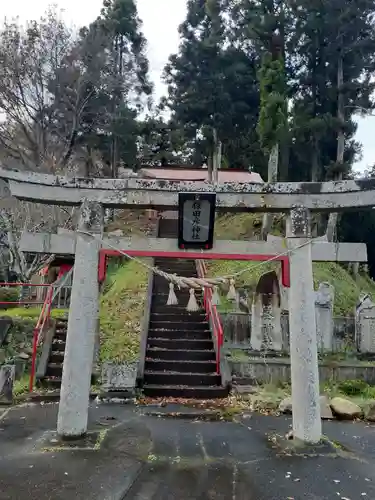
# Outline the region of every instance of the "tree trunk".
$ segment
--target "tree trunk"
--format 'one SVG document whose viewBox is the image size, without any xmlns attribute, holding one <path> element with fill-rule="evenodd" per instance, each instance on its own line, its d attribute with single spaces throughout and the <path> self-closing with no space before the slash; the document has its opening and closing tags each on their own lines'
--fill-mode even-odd
<svg viewBox="0 0 375 500">
<path fill-rule="evenodd" d="M 312 147 L 311 170 L 311 182 L 320 182 L 320 173 L 321 171 L 319 161 L 319 150 L 318 141 L 316 137 L 311 137 Z M 311 228 L 313 238 L 314 237 L 318 237 L 322 228 L 324 232 L 324 221 L 321 213 L 316 213 L 312 215 Z"/>
<path fill-rule="evenodd" d="M 118 139 L 116 134 L 116 130 L 118 115 L 118 110 L 121 98 L 121 90 L 119 90 L 119 81 L 121 77 L 122 67 L 122 49 L 123 41 L 121 37 L 120 41 L 117 35 L 114 42 L 115 60 L 114 64 L 115 68 L 115 75 L 117 79 L 116 86 L 113 97 L 112 122 L 112 132 L 111 155 L 111 159 L 112 165 L 111 172 L 112 178 L 118 178 Z"/>
<path fill-rule="evenodd" d="M 112 143 L 112 178 L 115 179 L 118 177 L 118 140 L 116 134 L 116 133 L 113 134 Z"/>
<path fill-rule="evenodd" d="M 340 53 L 338 64 L 337 84 L 338 88 L 338 112 L 337 116 L 339 121 L 339 127 L 337 142 L 337 164 L 343 165 L 344 161 L 345 143 L 345 134 L 342 126 L 345 124 L 345 111 L 343 89 L 344 80 L 343 75 L 343 58 Z M 337 236 L 338 213 L 331 213 L 328 221 L 326 234 L 329 241 L 334 241 Z M 337 180 L 342 180 L 342 172 L 341 170 L 337 176 Z"/>
<path fill-rule="evenodd" d="M 289 180 L 289 172 L 290 150 L 290 145 L 289 141 L 283 140 L 281 144 L 280 145 L 280 165 L 278 169 L 279 173 L 278 180 L 285 182 Z"/>
<path fill-rule="evenodd" d="M 213 150 L 213 172 L 212 179 L 213 183 L 218 183 L 218 169 L 220 168 L 221 160 L 221 143 L 218 139 L 217 131 L 214 127 L 213 130 L 213 143 L 214 141 Z"/>
<path fill-rule="evenodd" d="M 89 178 L 93 177 L 92 176 L 91 173 L 92 175 L 93 165 L 91 148 L 90 146 L 86 146 L 86 156 L 84 166 L 84 177 Z"/>
<path fill-rule="evenodd" d="M 279 155 L 279 144 L 277 143 L 272 149 L 269 157 L 268 168 L 268 183 L 272 183 L 277 182 L 278 175 Z M 272 224 L 274 217 L 271 213 L 266 213 L 263 215 L 263 219 L 261 233 L 261 239 L 265 241 L 267 240 L 267 236 L 271 229 Z"/>
<path fill-rule="evenodd" d="M 208 182 L 212 183 L 213 181 L 213 157 L 211 153 L 210 157 L 209 155 L 207 160 L 208 174 Z"/>
<path fill-rule="evenodd" d="M 215 182 L 218 183 L 219 181 L 219 170 L 221 169 L 222 157 L 222 143 L 219 139 L 217 146 L 216 157 L 216 168 L 215 172 L 216 172 Z"/>
<path fill-rule="evenodd" d="M 314 137 L 312 137 L 312 142 L 313 148 L 312 148 L 311 169 L 311 182 L 319 182 L 320 180 L 320 175 L 319 154 L 319 148 L 317 139 Z"/>
</svg>

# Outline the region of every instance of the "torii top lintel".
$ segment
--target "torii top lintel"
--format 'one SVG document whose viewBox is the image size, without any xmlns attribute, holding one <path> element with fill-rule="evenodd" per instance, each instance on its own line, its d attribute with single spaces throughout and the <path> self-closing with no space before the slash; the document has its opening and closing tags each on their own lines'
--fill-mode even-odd
<svg viewBox="0 0 375 500">
<path fill-rule="evenodd" d="M 123 179 L 75 178 L 0 168 L 0 178 L 8 183 L 11 194 L 19 199 L 47 204 L 78 206 L 86 199 L 102 203 L 106 207 L 123 208 L 127 207 L 138 208 L 152 208 L 166 210 L 176 210 L 178 206 L 178 192 L 217 192 L 217 209 L 225 211 L 238 211 L 280 212 L 289 210 L 296 206 L 303 206 L 314 211 L 341 211 L 353 208 L 367 208 L 375 206 L 375 179 L 353 180 L 318 183 L 307 183 L 303 182 L 293 183 L 225 183 L 216 185 L 206 182 L 154 180 L 139 178 L 135 176 Z"/>
</svg>

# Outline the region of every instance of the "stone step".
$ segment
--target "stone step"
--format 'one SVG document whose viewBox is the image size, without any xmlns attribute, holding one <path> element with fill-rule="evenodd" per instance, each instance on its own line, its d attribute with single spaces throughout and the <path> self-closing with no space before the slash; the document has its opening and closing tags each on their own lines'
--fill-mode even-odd
<svg viewBox="0 0 375 500">
<path fill-rule="evenodd" d="M 48 387 L 55 388 L 59 388 L 61 387 L 62 379 L 61 377 L 47 376 L 44 377 L 40 379 L 40 381 L 43 386 Z"/>
<path fill-rule="evenodd" d="M 177 236 L 178 230 L 178 219 L 160 219 L 159 221 L 158 232 L 158 236 L 162 238 L 164 234 L 168 232 L 174 232 Z"/>
<path fill-rule="evenodd" d="M 67 329 L 68 319 L 57 319 L 55 325 L 56 325 L 56 329 Z"/>
<path fill-rule="evenodd" d="M 48 376 L 59 377 L 61 378 L 62 376 L 63 364 L 61 363 L 56 363 L 50 362 L 47 366 L 46 374 L 47 378 Z"/>
<path fill-rule="evenodd" d="M 54 363 L 62 363 L 64 359 L 64 351 L 52 351 L 49 360 L 49 362 Z"/>
<path fill-rule="evenodd" d="M 215 361 L 216 357 L 216 353 L 213 349 L 207 350 L 199 350 L 173 349 L 147 348 L 146 355 L 146 359 L 155 360 L 170 360 L 175 361 L 179 360 L 188 361 Z"/>
<path fill-rule="evenodd" d="M 149 338 L 147 343 L 150 348 L 168 349 L 175 350 L 181 350 L 185 349 L 186 351 L 195 350 L 208 350 L 213 349 L 213 343 L 211 339 L 193 339 L 185 338 L 171 339 L 160 337 L 154 338 Z"/>
<path fill-rule="evenodd" d="M 59 329 L 61 330 L 56 330 L 55 333 L 54 337 L 55 339 L 64 340 L 65 342 L 67 334 L 67 330 Z"/>
<path fill-rule="evenodd" d="M 172 266 L 161 266 L 159 265 L 155 267 L 157 267 L 164 272 L 170 274 L 174 274 L 189 277 L 197 277 L 197 273 L 196 266 L 178 266 L 180 265 Z M 166 281 L 166 278 L 163 277 L 156 274 L 154 277 L 154 282 Z"/>
<path fill-rule="evenodd" d="M 197 373 L 162 372 L 153 372 L 145 371 L 144 376 L 144 380 L 145 384 L 156 385 L 174 385 L 195 386 L 199 386 L 203 385 L 211 387 L 213 386 L 220 385 L 221 381 L 221 377 L 217 374 Z"/>
<path fill-rule="evenodd" d="M 188 315 L 194 314 L 201 315 L 205 315 L 203 308 L 196 312 L 191 313 L 186 310 L 187 301 L 186 304 L 180 304 L 172 306 L 166 305 L 167 297 L 164 304 L 159 302 L 158 304 L 152 303 L 151 306 L 151 314 L 155 313 L 158 314 L 162 314 L 179 315 L 185 317 L 189 317 Z"/>
<path fill-rule="evenodd" d="M 163 268 L 159 267 L 159 269 L 168 274 L 186 277 L 187 278 L 192 278 L 197 277 L 197 273 L 195 269 L 185 268 L 176 267 L 174 268 Z M 166 278 L 161 276 L 155 275 L 154 278 L 153 282 L 156 284 L 161 284 L 168 283 L 169 285 L 169 281 Z"/>
<path fill-rule="evenodd" d="M 211 340 L 211 332 L 208 330 L 175 330 L 157 329 L 149 330 L 148 337 L 148 341 L 155 338 L 159 338 L 170 340 L 178 340 L 182 341 L 193 340 Z"/>
<path fill-rule="evenodd" d="M 62 380 L 62 376 L 56 376 L 46 375 L 45 377 L 41 377 L 39 380 L 40 382 L 44 387 L 59 388 L 61 387 Z M 93 374 L 91 378 L 91 383 L 95 383 L 96 378 Z"/>
<path fill-rule="evenodd" d="M 156 258 L 155 261 L 155 265 L 161 268 L 166 269 L 184 268 L 188 269 L 189 268 L 194 269 L 196 268 L 196 264 L 194 259 L 170 259 Z"/>
<path fill-rule="evenodd" d="M 209 387 L 205 386 L 192 386 L 192 387 L 173 385 L 168 386 L 164 385 L 156 385 L 146 384 L 143 388 L 144 394 L 149 397 L 170 397 L 192 399 L 213 399 L 224 398 L 228 396 L 228 389 L 220 386 Z"/>
<path fill-rule="evenodd" d="M 145 365 L 145 370 L 152 372 L 168 372 L 197 373 L 216 373 L 216 361 L 193 361 L 171 360 L 146 360 Z"/>
<path fill-rule="evenodd" d="M 66 352 L 65 351 L 65 347 L 66 345 L 64 341 L 58 339 L 54 339 L 52 343 L 52 351 Z"/>
<path fill-rule="evenodd" d="M 197 267 L 195 260 L 185 260 L 181 261 L 164 259 L 165 260 L 161 259 L 160 260 L 156 260 L 156 264 L 159 269 L 185 269 L 192 270 L 192 269 L 196 271 Z"/>
<path fill-rule="evenodd" d="M 175 239 L 177 244 L 178 234 L 178 233 L 176 230 L 170 229 L 172 230 L 167 230 L 163 231 L 163 234 L 158 236 L 158 238 L 163 239 Z"/>
<path fill-rule="evenodd" d="M 166 306 L 168 301 L 169 293 L 165 290 L 154 290 L 152 293 L 152 303 L 154 307 Z M 175 291 L 178 303 L 177 305 L 182 306 L 183 310 L 182 315 L 190 314 L 187 308 L 190 298 L 190 294 L 188 292 L 180 291 Z M 204 313 L 205 311 L 203 303 L 203 295 L 197 293 L 195 296 L 198 307 L 198 311 L 194 311 L 192 312 Z"/>
<path fill-rule="evenodd" d="M 151 330 L 159 329 L 168 331 L 172 330 L 172 331 L 176 330 L 183 331 L 209 331 L 209 327 L 207 321 L 193 322 L 189 322 L 187 318 L 182 318 L 178 321 L 150 321 L 149 328 Z"/>
<path fill-rule="evenodd" d="M 166 290 L 168 291 L 164 293 L 169 293 L 169 287 L 170 283 L 166 278 L 162 278 L 160 277 L 156 279 L 154 277 L 153 286 L 153 291 L 158 290 Z M 169 273 L 168 271 L 169 274 L 187 278 L 193 278 L 192 273 L 187 272 L 184 274 L 177 272 Z M 181 290 L 179 290 L 178 286 L 175 286 L 175 291 L 176 293 L 183 292 L 189 292 L 189 288 L 181 288 Z"/>
<path fill-rule="evenodd" d="M 175 239 L 177 243 L 178 235 L 178 228 L 173 226 L 166 226 L 160 230 L 159 233 L 158 237 L 163 239 L 166 238 Z"/>
<path fill-rule="evenodd" d="M 151 312 L 150 317 L 150 321 L 155 321 L 172 322 L 180 320 L 182 314 L 174 313 L 169 314 L 156 312 Z M 194 312 L 190 313 L 184 314 L 184 321 L 190 321 L 195 323 L 206 322 L 206 317 L 205 313 L 201 312 Z"/>
<path fill-rule="evenodd" d="M 169 284 L 166 283 L 165 285 L 161 285 L 153 288 L 152 293 L 153 297 L 161 295 L 165 297 L 165 305 L 168 299 L 169 293 Z M 179 303 L 182 302 L 186 306 L 190 297 L 190 293 L 188 289 L 184 289 L 178 290 L 176 287 L 175 294 Z M 200 290 L 195 292 L 196 299 L 203 300 L 203 294 Z"/>
<path fill-rule="evenodd" d="M 169 294 L 169 284 L 164 284 L 154 288 L 152 292 L 152 296 L 153 298 L 157 297 L 161 295 L 165 296 L 165 303 L 167 303 L 167 301 Z M 183 298 L 187 300 L 190 296 L 190 292 L 189 289 L 186 288 L 181 290 L 175 289 L 175 292 L 177 299 Z M 195 292 L 195 296 L 198 300 L 198 298 L 203 298 L 203 294 L 201 290 L 196 290 Z"/>
</svg>

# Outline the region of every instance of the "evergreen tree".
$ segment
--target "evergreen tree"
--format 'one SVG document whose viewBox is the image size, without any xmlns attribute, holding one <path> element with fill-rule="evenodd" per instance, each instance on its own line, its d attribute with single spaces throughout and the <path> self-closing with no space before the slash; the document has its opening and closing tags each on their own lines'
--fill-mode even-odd
<svg viewBox="0 0 375 500">
<path fill-rule="evenodd" d="M 306 164 L 306 150 L 310 151 L 310 161 L 307 166 L 310 173 L 303 174 L 305 179 L 320 180 L 345 177 L 348 173 L 358 151 L 358 146 L 352 139 L 356 129 L 352 117 L 358 107 L 368 109 L 372 107 L 370 97 L 373 87 L 370 83 L 370 75 L 373 70 L 374 36 L 373 25 L 374 1 L 365 1 L 341 2 L 334 0 L 327 2 L 320 0 L 299 0 L 293 3 L 292 13 L 295 19 L 294 44 L 293 56 L 296 70 L 294 113 L 294 129 L 296 144 L 294 151 L 296 160 Z"/>
<path fill-rule="evenodd" d="M 148 61 L 145 53 L 146 49 L 146 41 L 141 31 L 141 22 L 137 14 L 137 8 L 134 0 L 104 0 L 101 15 L 87 29 L 81 30 L 81 44 L 84 57 L 83 61 L 88 69 L 97 56 L 102 60 L 98 90 L 96 94 L 96 101 L 86 115 L 85 143 L 100 150 L 104 158 L 111 168 L 107 175 L 117 177 L 118 168 L 121 162 L 131 167 L 135 164 L 137 153 L 137 145 L 138 125 L 135 118 L 147 103 L 152 91 L 152 87 L 148 79 Z"/>
<path fill-rule="evenodd" d="M 216 130 L 219 139 L 223 145 L 223 154 L 229 166 L 247 168 L 253 163 L 264 164 L 264 159 L 256 132 L 256 124 L 258 120 L 259 98 L 259 86 L 257 81 L 255 54 L 238 49 L 227 37 L 225 0 L 189 0 L 186 20 L 180 27 L 181 42 L 178 54 L 171 57 L 164 74 L 169 87 L 167 103 L 172 111 L 174 121 L 184 126 L 187 138 L 206 148 L 203 156 L 211 156 L 213 148 L 213 130 Z"/>
</svg>

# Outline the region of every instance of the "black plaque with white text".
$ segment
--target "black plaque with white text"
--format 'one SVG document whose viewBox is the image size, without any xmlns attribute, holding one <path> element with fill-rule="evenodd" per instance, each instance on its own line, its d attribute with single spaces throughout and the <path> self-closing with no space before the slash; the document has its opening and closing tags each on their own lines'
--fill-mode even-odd
<svg viewBox="0 0 375 500">
<path fill-rule="evenodd" d="M 178 239 L 178 246 L 182 249 L 212 249 L 213 244 L 215 213 L 216 197 L 216 193 L 179 193 L 179 216 Z"/>
</svg>

